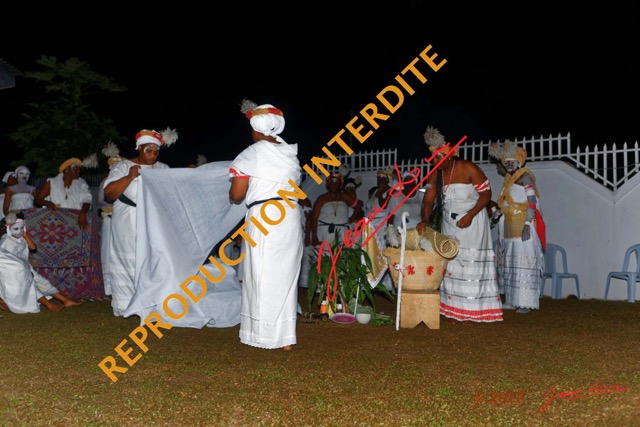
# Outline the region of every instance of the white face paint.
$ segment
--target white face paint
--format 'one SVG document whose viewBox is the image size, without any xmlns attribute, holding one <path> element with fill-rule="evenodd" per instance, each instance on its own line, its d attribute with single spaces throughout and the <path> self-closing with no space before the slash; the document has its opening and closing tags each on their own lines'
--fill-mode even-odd
<svg viewBox="0 0 640 427">
<path fill-rule="evenodd" d="M 506 170 L 510 173 L 511 173 L 517 170 L 520 166 L 516 159 L 505 159 L 504 166 Z"/>
<path fill-rule="evenodd" d="M 17 173 L 17 179 L 19 183 L 27 183 L 30 177 L 30 172 L 26 170 L 22 169 Z"/>
<path fill-rule="evenodd" d="M 24 235 L 25 229 L 25 225 L 22 221 L 17 223 L 9 226 L 6 226 L 7 231 L 8 232 L 6 233 L 15 238 L 20 238 Z"/>
</svg>

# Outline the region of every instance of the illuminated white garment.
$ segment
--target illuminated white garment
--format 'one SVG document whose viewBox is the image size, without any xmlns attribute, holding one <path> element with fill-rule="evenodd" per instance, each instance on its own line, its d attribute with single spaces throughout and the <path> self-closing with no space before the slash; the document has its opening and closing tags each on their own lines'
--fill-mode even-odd
<svg viewBox="0 0 640 427">
<path fill-rule="evenodd" d="M 349 227 L 349 206 L 344 201 L 330 201 L 322 205 L 318 218 L 317 231 L 317 237 L 320 243 L 321 242 L 325 241 L 332 244 L 339 235 L 339 241 L 343 241 L 346 231 Z"/>
<path fill-rule="evenodd" d="M 502 281 L 505 297 L 505 303 L 515 307 L 538 309 L 544 262 L 544 256 L 541 243 L 535 228 L 535 221 L 530 228 L 530 240 L 522 241 L 521 237 L 506 238 L 503 232 L 506 208 L 502 210 L 504 215 L 500 218 L 501 242 L 503 256 L 501 266 Z M 514 202 L 527 202 L 524 186 L 513 184 L 507 190 Z M 506 198 L 505 207 L 509 205 Z"/>
<path fill-rule="evenodd" d="M 217 243 L 223 239 L 244 216 L 247 207 L 229 203 L 229 180 L 228 169 L 230 161 L 209 162 L 196 168 L 143 169 L 137 191 L 137 214 L 135 274 L 135 292 L 123 316 L 140 316 L 140 326 L 144 325 L 144 319 L 153 314 L 176 327 L 200 328 L 204 327 L 221 328 L 235 326 L 240 323 L 241 287 L 233 267 L 217 260 L 215 264 L 205 261 Z M 196 303 L 182 288 L 183 283 L 198 298 Z M 165 310 L 165 303 L 168 310 L 179 315 L 171 318 Z M 198 276 L 198 280 L 186 280 L 192 276 Z M 201 287 L 200 283 L 205 283 L 206 290 Z M 208 277 L 216 278 L 215 284 Z M 204 273 L 198 269 L 202 266 Z"/>
<path fill-rule="evenodd" d="M 111 235 L 109 241 L 108 269 L 111 281 L 112 308 L 115 316 L 123 316 L 136 289 L 135 282 L 136 240 L 137 222 L 136 208 L 128 205 L 117 199 L 113 205 L 113 211 L 111 221 Z M 131 167 L 137 164 L 129 160 L 124 160 L 112 166 L 107 178 L 104 182 L 103 188 L 112 182 L 120 179 L 128 174 Z M 128 185 L 123 194 L 135 203 L 137 198 L 138 184 L 140 180 L 140 175 Z M 157 161 L 153 166 L 154 169 L 169 169 L 168 165 Z M 152 168 L 152 165 L 141 165 L 141 171 Z"/>
<path fill-rule="evenodd" d="M 33 193 L 13 193 L 11 197 L 11 203 L 10 201 L 9 211 L 16 212 L 25 209 L 30 209 L 34 207 L 34 197 Z"/>
<path fill-rule="evenodd" d="M 459 228 L 455 223 L 476 205 L 479 195 L 473 184 L 460 184 L 456 183 L 443 187 L 444 199 L 443 220 L 441 233 L 459 240 L 459 250 L 457 256 L 449 261 L 443 281 L 440 287 L 441 297 L 440 313 L 447 317 L 462 321 L 467 320 L 477 322 L 502 321 L 502 308 L 496 276 L 496 266 L 489 220 L 486 209 L 482 209 L 473 219 L 471 225 L 466 228 Z"/>
<path fill-rule="evenodd" d="M 23 238 L 16 238 L 6 234 L 0 238 L 0 296 L 14 313 L 36 313 L 40 311 L 38 299 L 43 296 L 49 296 L 59 292 L 56 288 L 33 268 L 28 260 L 29 254 L 27 243 Z"/>
<path fill-rule="evenodd" d="M 92 195 L 89 187 L 86 181 L 82 178 L 74 179 L 69 187 L 65 188 L 63 180 L 63 174 L 61 173 L 55 177 L 47 179 L 50 184 L 50 190 L 49 195 L 45 199 L 57 205 L 62 208 L 73 209 L 81 209 L 83 204 L 85 203 L 92 204 Z"/>
<path fill-rule="evenodd" d="M 242 249 L 246 256 L 241 265 L 243 282 L 240 339 L 242 343 L 261 348 L 274 349 L 296 344 L 297 298 L 297 288 L 304 242 L 303 230 L 300 218 L 300 207 L 296 202 L 293 209 L 284 201 L 278 201 L 284 211 L 271 204 L 265 207 L 261 203 L 249 208 L 246 218 L 254 217 L 270 231 L 266 236 L 252 223 L 245 228 L 247 233 L 257 244 L 253 247 L 243 240 Z M 276 144 L 262 140 L 253 144 L 238 155 L 229 168 L 249 178 L 249 185 L 245 200 L 248 205 L 255 201 L 278 197 L 278 190 L 294 191 L 288 180 L 300 185 L 301 174 L 297 153 L 297 144 Z M 261 213 L 262 209 L 267 218 L 281 219 L 279 223 L 274 225 L 265 224 Z"/>
</svg>

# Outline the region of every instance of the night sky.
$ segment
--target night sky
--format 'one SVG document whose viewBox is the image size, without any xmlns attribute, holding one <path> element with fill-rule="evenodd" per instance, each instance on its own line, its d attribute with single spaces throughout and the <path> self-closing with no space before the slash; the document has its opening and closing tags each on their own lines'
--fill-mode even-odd
<svg viewBox="0 0 640 427">
<path fill-rule="evenodd" d="M 180 138 L 174 146 L 163 149 L 159 160 L 178 168 L 194 162 L 197 154 L 203 154 L 211 161 L 232 159 L 251 141 L 249 124 L 238 109 L 243 97 L 283 109 L 287 125 L 281 136 L 289 143 L 298 143 L 301 164 L 322 153 L 320 149 L 384 88 L 430 44 L 437 61 L 448 60 L 438 72 L 425 73 L 427 83 L 413 86 L 417 93 L 406 97 L 402 106 L 364 143 L 353 142 L 356 151 L 397 147 L 401 158 L 419 158 L 427 154 L 422 134 L 428 124 L 437 127 L 453 143 L 466 134 L 469 142 L 510 139 L 571 133 L 574 146 L 591 146 L 638 141 L 640 109 L 640 20 L 637 13 L 619 8 L 605 7 L 569 12 L 552 9 L 516 9 L 445 7 L 422 1 L 383 2 L 384 8 L 369 2 L 323 2 L 290 6 L 262 2 L 258 8 L 245 1 L 217 10 L 214 3 L 198 8 L 173 5 L 163 10 L 156 4 L 145 13 L 128 11 L 112 2 L 65 10 L 46 1 L 7 6 L 0 19 L 0 57 L 23 72 L 39 70 L 36 60 L 42 55 L 55 56 L 60 62 L 75 56 L 128 90 L 85 99 L 95 111 L 114 120 L 120 133 L 130 140 L 120 147 L 123 156 L 134 156 L 135 134 L 142 128 L 161 130 L 168 126 L 177 129 Z M 0 161 L 0 171 L 9 170 L 9 162 L 19 156 L 7 135 L 24 122 L 20 114 L 28 110 L 26 104 L 42 98 L 43 90 L 36 82 L 18 75 L 15 87 L 0 91 L 0 142 L 4 148 Z M 344 8 L 346 4 L 365 4 L 360 10 Z"/>
</svg>

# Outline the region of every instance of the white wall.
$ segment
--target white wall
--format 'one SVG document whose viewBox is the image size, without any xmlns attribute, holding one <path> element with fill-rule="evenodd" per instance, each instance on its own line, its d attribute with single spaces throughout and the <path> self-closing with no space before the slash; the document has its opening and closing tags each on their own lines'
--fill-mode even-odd
<svg viewBox="0 0 640 427">
<path fill-rule="evenodd" d="M 579 274 L 581 299 L 603 299 L 608 272 L 621 270 L 625 251 L 631 244 L 640 243 L 640 215 L 640 174 L 635 176 L 614 193 L 573 167 L 561 161 L 538 161 L 525 165 L 535 174 L 540 196 L 541 206 L 547 229 L 547 242 L 558 244 L 566 249 L 569 272 Z M 479 165 L 490 180 L 493 194 L 492 199 L 496 200 L 502 186 L 503 179 L 497 172 L 495 165 Z M 614 278 L 611 283 L 608 300 L 627 300 L 626 282 Z M 375 172 L 353 174 L 363 177 L 363 183 L 358 190 L 359 199 L 366 201 L 368 189 L 377 184 Z M 301 187 L 312 201 L 327 190 L 323 184 L 317 184 L 308 177 Z M 575 293 L 575 287 L 572 280 L 564 280 L 562 297 Z M 550 296 L 551 284 L 548 279 L 545 288 L 545 295 Z"/>
</svg>

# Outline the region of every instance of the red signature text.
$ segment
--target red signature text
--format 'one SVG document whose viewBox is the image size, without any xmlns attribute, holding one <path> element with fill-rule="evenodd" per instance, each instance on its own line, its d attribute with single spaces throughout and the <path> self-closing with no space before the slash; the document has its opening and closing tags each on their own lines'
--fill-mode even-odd
<svg viewBox="0 0 640 427">
<path fill-rule="evenodd" d="M 617 385 L 605 386 L 599 386 L 599 382 L 597 379 L 595 385 L 585 390 L 581 389 L 558 392 L 554 389 L 550 389 L 545 393 L 544 398 L 547 399 L 540 408 L 538 412 L 544 412 L 551 404 L 555 399 L 562 399 L 570 401 L 591 397 L 615 393 L 618 393 L 630 390 L 630 388 Z"/>
</svg>

